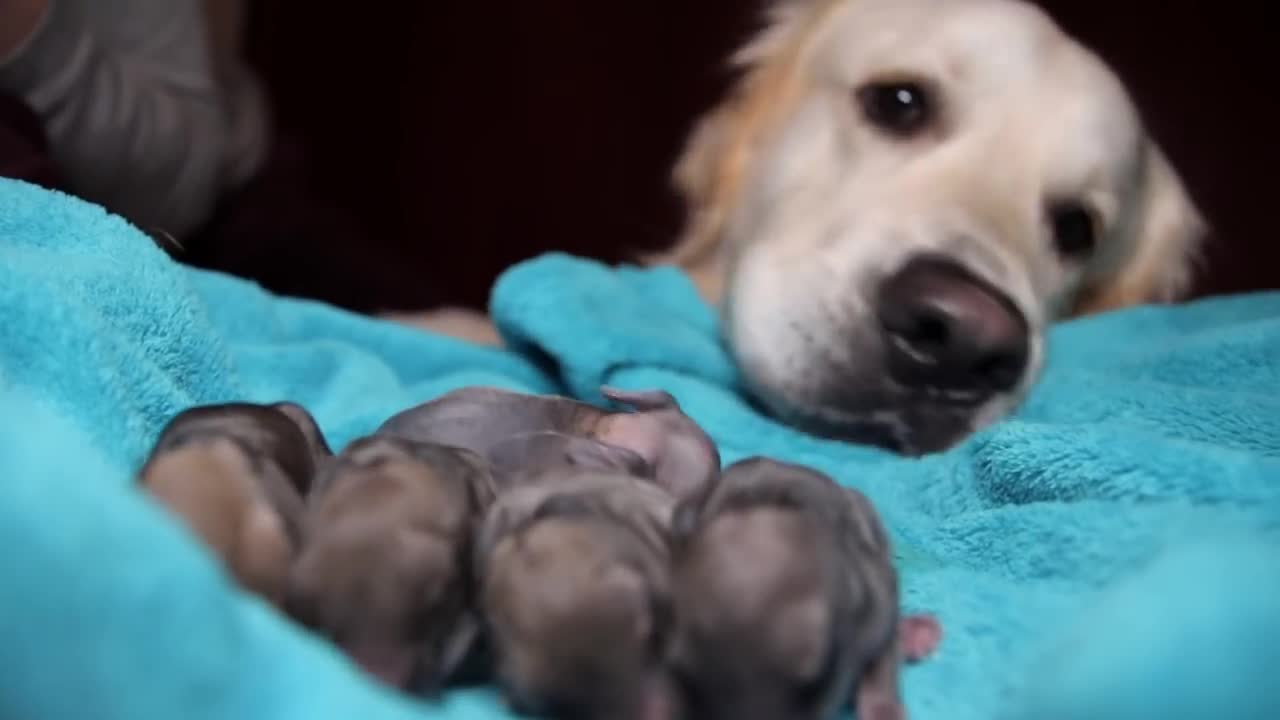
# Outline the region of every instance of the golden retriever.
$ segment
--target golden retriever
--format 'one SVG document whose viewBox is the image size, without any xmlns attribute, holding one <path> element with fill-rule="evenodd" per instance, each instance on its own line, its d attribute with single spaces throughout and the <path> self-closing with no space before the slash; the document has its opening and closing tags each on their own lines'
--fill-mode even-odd
<svg viewBox="0 0 1280 720">
<path fill-rule="evenodd" d="M 784 0 L 772 8 L 767 27 L 735 56 L 742 75 L 733 90 L 694 127 L 674 174 L 689 209 L 687 229 L 671 253 L 653 261 L 681 265 L 723 313 L 726 340 L 756 394 L 779 418 L 820 435 L 883 445 L 911 455 L 943 449 L 1010 412 L 1036 379 L 1044 356 L 1046 327 L 1057 319 L 1143 303 L 1176 300 L 1185 289 L 1207 226 L 1173 168 L 1150 137 L 1127 91 L 1100 58 L 1071 38 L 1042 11 L 1019 0 Z M 470 336 L 454 319 L 451 333 Z"/>
</svg>

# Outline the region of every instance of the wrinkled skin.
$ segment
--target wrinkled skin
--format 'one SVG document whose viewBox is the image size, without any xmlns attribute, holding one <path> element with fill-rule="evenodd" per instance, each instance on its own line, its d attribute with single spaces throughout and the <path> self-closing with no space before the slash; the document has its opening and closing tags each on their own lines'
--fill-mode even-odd
<svg viewBox="0 0 1280 720">
<path fill-rule="evenodd" d="M 240 585 L 278 605 L 282 602 L 289 563 L 302 541 L 300 521 L 303 509 L 302 494 L 310 485 L 318 463 L 330 453 L 321 432 L 307 410 L 291 402 L 268 405 L 232 403 L 191 408 L 175 415 L 160 434 L 138 477 L 143 488 L 178 517 L 215 553 Z"/>
<path fill-rule="evenodd" d="M 639 454 L 629 449 L 591 439 L 554 431 L 540 431 L 514 435 L 496 442 L 489 449 L 487 455 L 498 486 L 504 490 L 535 482 L 547 474 L 555 474 L 566 468 L 613 472 L 649 480 L 654 480 L 654 468 Z"/>
<path fill-rule="evenodd" d="M 378 433 L 465 447 L 491 459 L 495 446 L 516 437 L 550 432 L 598 442 L 597 453 L 579 452 L 573 461 L 598 470 L 616 470 L 624 466 L 639 467 L 623 450 L 640 457 L 654 479 L 679 497 L 698 493 L 715 479 L 720 463 L 718 451 L 706 433 L 682 411 L 673 397 L 664 391 L 626 391 L 603 387 L 602 394 L 611 401 L 635 408 L 629 412 L 612 412 L 565 397 L 528 395 L 489 387 L 466 387 L 393 416 L 378 429 Z M 529 457 L 523 462 L 514 457 L 514 447 L 507 445 L 502 463 L 529 466 Z M 528 444 L 528 450 L 536 453 L 548 445 Z"/>
<path fill-rule="evenodd" d="M 468 660 L 478 628 L 469 603 L 469 542 L 486 506 L 493 501 L 493 490 L 486 465 L 480 457 L 464 449 L 415 442 L 401 438 L 376 436 L 355 441 L 333 460 L 316 485 L 305 517 L 308 542 L 290 574 L 287 607 L 292 616 L 334 642 L 367 672 L 390 686 L 432 695 Z"/>
<path fill-rule="evenodd" d="M 674 714 L 672 691 L 661 663 L 669 619 L 668 548 L 666 534 L 674 499 L 655 485 L 623 475 L 566 470 L 560 476 L 503 492 L 487 517 L 477 545 L 477 576 L 480 580 L 479 597 L 497 667 L 498 680 L 514 710 L 531 716 L 570 720 L 669 720 Z"/>
<path fill-rule="evenodd" d="M 899 693 L 898 670 L 905 653 L 916 659 L 927 655 L 936 639 L 937 622 L 923 616 L 909 620 L 907 643 L 899 637 L 898 585 L 886 533 L 868 499 L 811 469 L 754 457 L 728 467 L 710 494 L 683 502 L 674 515 L 673 589 L 675 622 L 670 661 L 689 718 L 712 720 L 829 720 L 855 699 L 858 720 L 896 720 L 905 716 Z"/>
</svg>

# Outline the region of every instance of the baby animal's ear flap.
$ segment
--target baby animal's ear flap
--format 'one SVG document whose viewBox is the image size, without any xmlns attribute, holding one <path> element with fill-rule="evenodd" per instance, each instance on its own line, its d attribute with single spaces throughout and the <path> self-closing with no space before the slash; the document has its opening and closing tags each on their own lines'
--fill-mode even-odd
<svg viewBox="0 0 1280 720">
<path fill-rule="evenodd" d="M 517 529 L 520 518 L 510 509 L 499 504 L 488 510 L 473 532 L 469 550 L 473 576 L 482 580 L 487 573 L 487 561 L 497 545 Z"/>
<path fill-rule="evenodd" d="M 696 497 L 689 497 L 679 502 L 672 513 L 671 526 L 670 532 L 673 543 L 678 547 L 684 543 L 695 531 L 700 520 L 704 498 Z"/>
<path fill-rule="evenodd" d="M 640 411 L 652 411 L 673 408 L 680 409 L 676 399 L 669 393 L 663 390 L 654 389 L 648 390 L 626 390 L 603 385 L 599 391 L 607 399 L 615 403 L 626 405 Z"/>
<path fill-rule="evenodd" d="M 462 614 L 448 629 L 441 648 L 438 666 L 431 668 L 422 668 L 414 689 L 426 698 L 438 698 L 455 677 L 470 674 L 470 667 L 484 649 L 481 637 L 481 624 L 475 613 L 470 611 Z"/>
<path fill-rule="evenodd" d="M 654 469 L 651 463 L 638 453 L 631 449 L 607 443 L 578 438 L 574 438 L 565 449 L 566 460 L 573 466 L 622 472 L 640 478 L 653 478 Z"/>
<path fill-rule="evenodd" d="M 317 457 L 325 457 L 333 454 L 314 416 L 304 407 L 294 402 L 284 401 L 275 403 L 271 407 L 286 416 L 298 426 L 305 436 L 313 454 Z"/>
<path fill-rule="evenodd" d="M 1183 298 L 1189 289 L 1203 241 L 1209 232 L 1208 223 L 1190 197 L 1181 179 L 1160 148 L 1149 142 L 1145 155 L 1137 210 L 1131 221 L 1127 235 L 1117 240 L 1124 243 L 1124 253 L 1116 263 L 1085 284 L 1072 314 L 1079 316 L 1141 304 L 1172 302 Z"/>
</svg>

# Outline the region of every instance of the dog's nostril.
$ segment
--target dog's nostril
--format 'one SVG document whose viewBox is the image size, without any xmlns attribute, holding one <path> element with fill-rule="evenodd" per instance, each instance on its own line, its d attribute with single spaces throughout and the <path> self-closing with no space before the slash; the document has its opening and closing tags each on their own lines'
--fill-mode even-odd
<svg viewBox="0 0 1280 720">
<path fill-rule="evenodd" d="M 918 350 L 937 352 L 948 344 L 950 336 L 950 329 L 945 319 L 937 314 L 927 313 L 921 313 L 915 319 L 914 325 L 903 333 L 903 338 Z"/>
<path fill-rule="evenodd" d="M 1026 357 L 1014 350 L 1000 353 L 993 354 L 982 359 L 974 369 L 974 375 L 981 380 L 983 385 L 995 391 L 1005 391 L 1017 386 L 1026 363 Z"/>
</svg>

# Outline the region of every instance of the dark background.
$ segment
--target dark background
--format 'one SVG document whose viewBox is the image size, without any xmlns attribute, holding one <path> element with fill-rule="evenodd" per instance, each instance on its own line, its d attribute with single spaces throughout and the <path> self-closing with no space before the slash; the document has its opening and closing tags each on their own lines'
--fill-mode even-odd
<svg viewBox="0 0 1280 720">
<path fill-rule="evenodd" d="M 681 210 L 668 187 L 668 172 L 694 117 L 714 102 L 729 80 L 723 59 L 756 25 L 760 3 L 728 0 L 525 0 L 350 4 L 263 0 L 251 22 L 251 55 L 269 83 L 283 140 L 270 170 L 217 229 L 217 240 L 200 246 L 194 261 L 253 276 L 277 291 L 323 298 L 358 310 L 423 308 L 447 302 L 482 306 L 494 277 L 513 262 L 553 249 L 614 261 L 673 242 Z M 1280 287 L 1280 255 L 1270 225 L 1279 118 L 1271 56 L 1276 27 L 1262 18 L 1262 3 L 1160 3 L 1053 0 L 1044 4 L 1068 30 L 1105 56 L 1128 82 L 1154 131 L 1217 230 L 1198 294 Z"/>
</svg>

